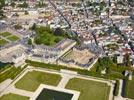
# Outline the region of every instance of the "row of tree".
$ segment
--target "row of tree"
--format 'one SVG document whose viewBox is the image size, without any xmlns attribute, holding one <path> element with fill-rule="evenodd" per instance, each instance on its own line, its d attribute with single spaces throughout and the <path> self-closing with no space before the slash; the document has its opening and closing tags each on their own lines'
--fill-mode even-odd
<svg viewBox="0 0 134 100">
<path fill-rule="evenodd" d="M 4 14 L 2 13 L 4 13 L 2 9 L 5 5 L 5 0 L 0 0 L 0 18 L 1 20 L 4 16 Z"/>
</svg>

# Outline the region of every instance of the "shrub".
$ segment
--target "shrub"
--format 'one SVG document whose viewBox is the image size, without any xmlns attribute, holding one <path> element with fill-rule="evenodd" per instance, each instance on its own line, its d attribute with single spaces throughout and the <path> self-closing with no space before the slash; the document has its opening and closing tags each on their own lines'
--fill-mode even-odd
<svg viewBox="0 0 134 100">
<path fill-rule="evenodd" d="M 119 85 L 119 80 L 116 80 L 115 86 L 114 89 L 114 95 L 117 96 L 119 91 L 119 87 L 120 83 Z"/>
</svg>

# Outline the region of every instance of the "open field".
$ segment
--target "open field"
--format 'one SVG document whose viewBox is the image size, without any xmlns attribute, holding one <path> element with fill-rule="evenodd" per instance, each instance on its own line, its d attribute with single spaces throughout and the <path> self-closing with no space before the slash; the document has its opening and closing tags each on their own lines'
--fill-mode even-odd
<svg viewBox="0 0 134 100">
<path fill-rule="evenodd" d="M 5 95 L 4 94 L 1 98 L 0 96 L 0 100 L 29 100 L 29 97 L 22 96 L 10 93 Z"/>
<path fill-rule="evenodd" d="M 8 43 L 6 40 L 2 39 L 0 39 L 0 46 L 2 46 Z"/>
<path fill-rule="evenodd" d="M 2 32 L 1 34 L 0 32 L 0 36 L 6 37 L 12 35 L 11 33 L 7 32 Z"/>
<path fill-rule="evenodd" d="M 95 100 L 108 100 L 110 89 L 110 88 L 107 84 L 93 81 L 76 78 L 74 78 L 70 80 L 66 86 L 67 89 L 69 89 L 78 91 L 82 92 L 80 94 L 79 100 L 88 100 L 86 99 Z"/>
<path fill-rule="evenodd" d="M 126 88 L 126 97 L 129 98 L 134 99 L 134 75 L 132 80 L 128 80 L 128 82 Z"/>
<path fill-rule="evenodd" d="M 19 38 L 17 36 L 13 35 L 7 38 L 7 39 L 14 42 L 15 40 L 16 42 Z"/>
<path fill-rule="evenodd" d="M 25 74 L 23 78 L 18 81 L 15 85 L 17 88 L 26 90 L 31 91 L 35 91 L 37 89 L 40 84 L 45 84 L 50 85 L 57 86 L 61 79 L 61 76 L 60 75 L 52 74 L 43 72 L 35 71 L 31 71 L 33 72 L 28 72 L 26 75 Z"/>
</svg>

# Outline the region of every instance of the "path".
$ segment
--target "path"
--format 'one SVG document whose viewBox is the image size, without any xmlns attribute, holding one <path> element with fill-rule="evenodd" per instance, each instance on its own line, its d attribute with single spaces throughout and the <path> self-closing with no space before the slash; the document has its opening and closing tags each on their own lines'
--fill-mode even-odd
<svg viewBox="0 0 134 100">
<path fill-rule="evenodd" d="M 1 74 L 2 74 L 11 69 L 13 67 L 10 67 L 5 70 L 1 72 L 0 73 Z"/>
<path fill-rule="evenodd" d="M 12 85 L 7 89 L 6 93 L 12 93 L 24 96 L 31 97 L 32 97 L 34 92 L 32 92 L 28 91 L 15 88 L 16 87 Z"/>
<path fill-rule="evenodd" d="M 1 36 L 0 36 L 0 38 L 5 40 L 9 42 L 13 42 L 5 37 Z"/>
<path fill-rule="evenodd" d="M 69 75 L 63 74 L 62 77 L 62 79 L 58 85 L 58 87 L 63 88 L 65 88 L 66 85 L 71 78 L 72 78 L 74 77 Z"/>
</svg>

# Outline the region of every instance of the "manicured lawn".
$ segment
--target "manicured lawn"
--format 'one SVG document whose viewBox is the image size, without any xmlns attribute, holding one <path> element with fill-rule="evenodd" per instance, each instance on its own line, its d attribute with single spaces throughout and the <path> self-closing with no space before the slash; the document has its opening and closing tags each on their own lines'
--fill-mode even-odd
<svg viewBox="0 0 134 100">
<path fill-rule="evenodd" d="M 6 40 L 2 39 L 0 39 L 0 46 L 2 46 L 8 43 Z"/>
<path fill-rule="evenodd" d="M 16 42 L 19 38 L 17 36 L 13 35 L 7 38 L 7 39 L 14 42 L 15 40 Z"/>
<path fill-rule="evenodd" d="M 134 99 L 134 77 L 133 75 L 133 80 L 129 80 L 127 84 L 126 91 L 126 97 L 129 98 Z"/>
<path fill-rule="evenodd" d="M 4 94 L 1 98 L 0 96 L 0 100 L 29 100 L 29 97 L 27 97 L 23 96 L 10 93 L 5 95 Z"/>
<path fill-rule="evenodd" d="M 11 35 L 11 33 L 7 32 L 2 32 L 1 34 L 0 32 L 0 36 L 6 37 Z"/>
<path fill-rule="evenodd" d="M 50 85 L 57 86 L 61 79 L 61 76 L 56 74 L 52 74 L 43 72 L 35 71 L 31 71 L 33 72 L 29 72 L 25 75 L 24 76 L 23 78 L 18 81 L 15 85 L 16 87 L 22 89 L 30 91 L 35 91 L 41 83 L 44 84 Z"/>
<path fill-rule="evenodd" d="M 76 90 L 76 91 L 80 91 L 80 95 L 79 100 L 108 100 L 110 88 L 107 84 L 93 81 L 76 78 L 74 78 L 70 80 L 66 86 L 67 89 Z"/>
</svg>

